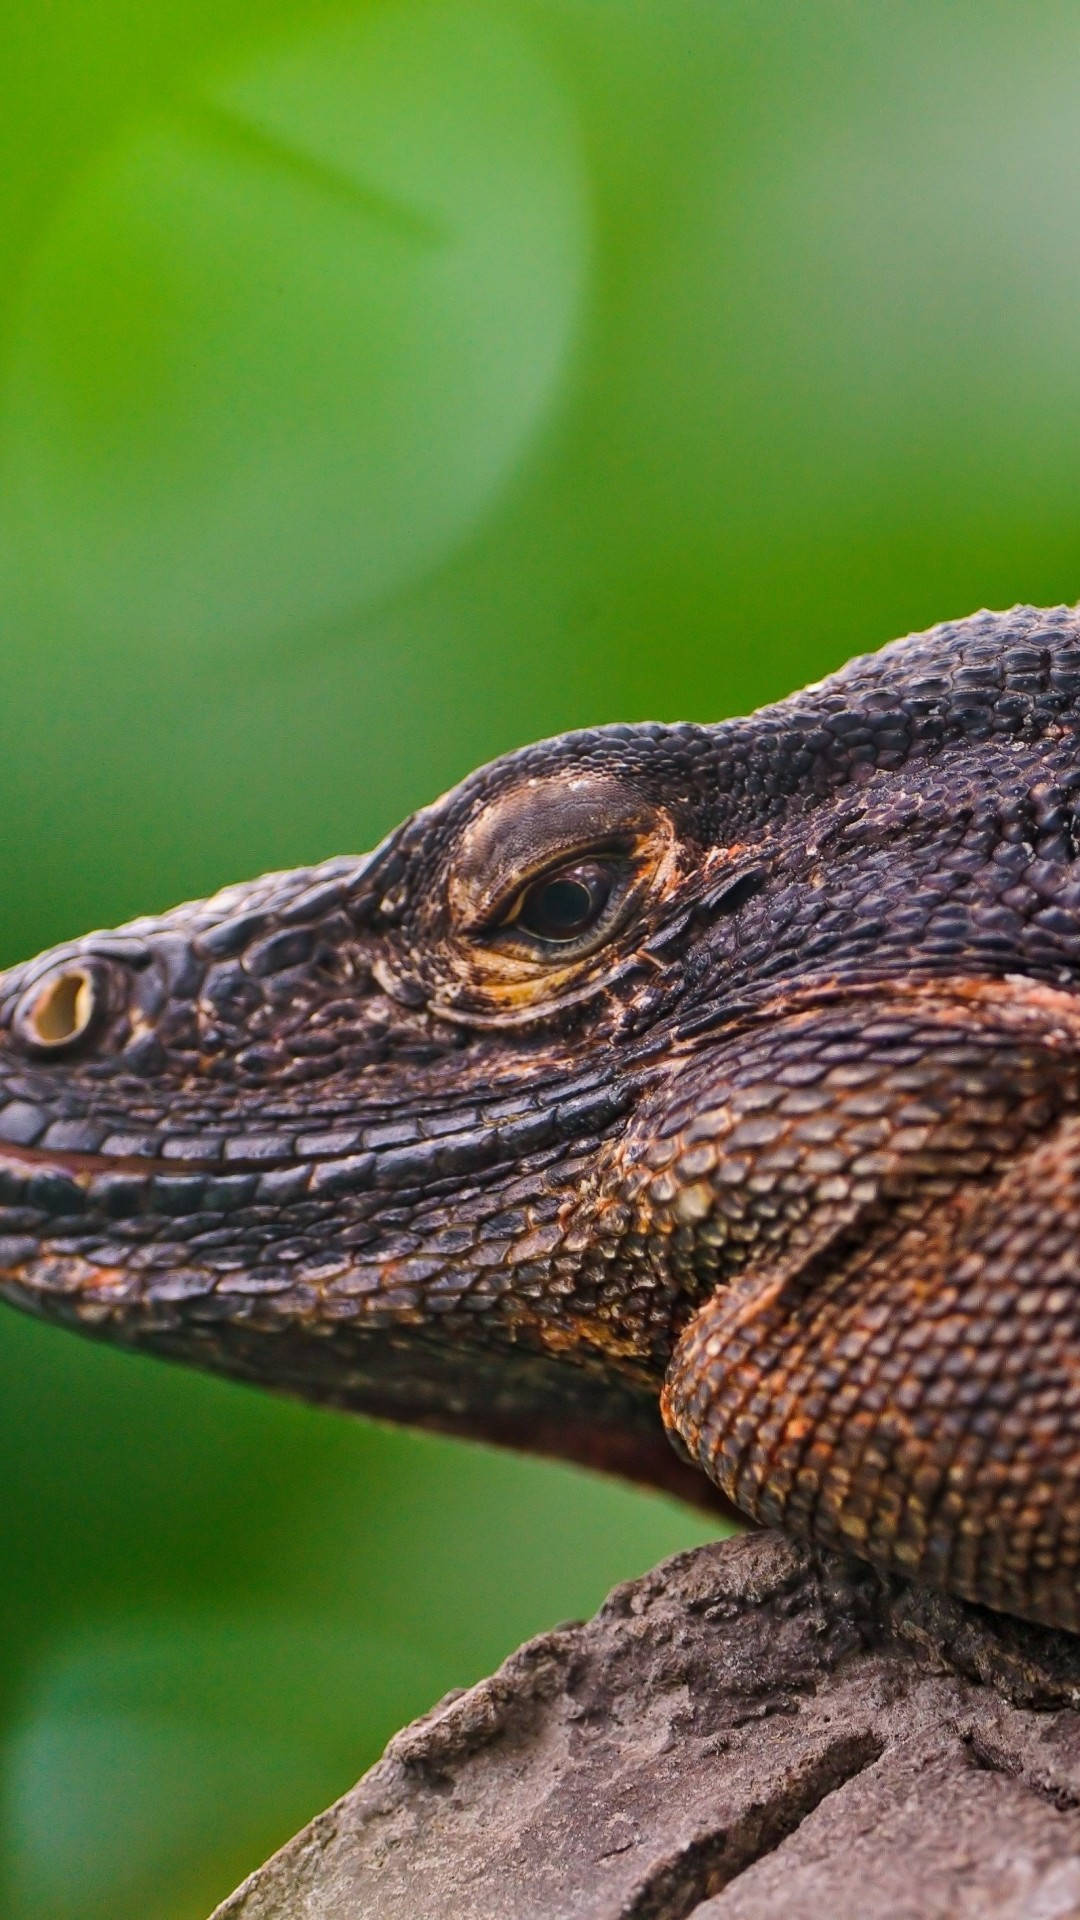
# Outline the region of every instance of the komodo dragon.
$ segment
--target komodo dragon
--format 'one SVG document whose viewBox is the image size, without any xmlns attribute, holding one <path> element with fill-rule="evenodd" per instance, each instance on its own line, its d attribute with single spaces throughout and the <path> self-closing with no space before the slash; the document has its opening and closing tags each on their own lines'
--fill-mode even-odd
<svg viewBox="0 0 1080 1920">
<path fill-rule="evenodd" d="M 1080 1625 L 1080 615 L 1018 607 L 910 637 L 755 716 L 722 724 L 614 726 L 565 735 L 501 758 L 407 821 L 374 851 L 228 888 L 211 899 L 66 944 L 0 977 L 0 1295 L 84 1331 L 329 1403 L 575 1459 L 673 1490 L 714 1483 L 745 1514 L 969 1599 L 1053 1625 Z"/>
</svg>

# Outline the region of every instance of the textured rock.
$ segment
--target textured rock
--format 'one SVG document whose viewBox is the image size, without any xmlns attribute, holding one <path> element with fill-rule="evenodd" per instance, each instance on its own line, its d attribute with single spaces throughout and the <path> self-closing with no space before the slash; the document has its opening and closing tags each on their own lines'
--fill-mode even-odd
<svg viewBox="0 0 1080 1920">
<path fill-rule="evenodd" d="M 491 1679 L 446 1700 L 391 1742 L 383 1759 L 336 1805 L 313 1822 L 218 1908 L 214 1920 L 671 1920 L 856 1920 L 989 1920 L 1064 1920 L 1080 1909 L 1080 1640 L 881 1582 L 865 1569 L 801 1550 L 765 1532 L 681 1555 L 612 1594 L 594 1621 L 553 1631 L 519 1649 Z"/>
</svg>

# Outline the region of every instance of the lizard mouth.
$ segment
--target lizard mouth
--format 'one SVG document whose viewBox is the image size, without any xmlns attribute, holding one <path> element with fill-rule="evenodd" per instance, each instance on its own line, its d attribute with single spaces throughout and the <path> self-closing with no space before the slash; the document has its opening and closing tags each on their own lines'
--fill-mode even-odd
<svg viewBox="0 0 1080 1920">
<path fill-rule="evenodd" d="M 0 1140 L 0 1173 L 7 1166 L 33 1173 L 44 1171 L 65 1175 L 76 1185 L 85 1188 L 95 1177 L 116 1174 L 156 1176 L 177 1178 L 188 1174 L 205 1176 L 226 1173 L 260 1173 L 266 1170 L 265 1160 L 236 1157 L 225 1162 L 216 1158 L 178 1160 L 159 1156 L 113 1155 L 71 1150 L 15 1146 Z"/>
<path fill-rule="evenodd" d="M 218 1162 L 185 1161 L 182 1168 L 176 1161 L 132 1156 L 111 1156 L 85 1152 L 32 1148 L 0 1142 L 0 1171 L 9 1166 L 33 1174 L 44 1170 L 66 1175 L 74 1184 L 85 1187 L 94 1176 L 112 1173 L 174 1174 L 187 1170 L 206 1174 L 217 1169 Z"/>
</svg>

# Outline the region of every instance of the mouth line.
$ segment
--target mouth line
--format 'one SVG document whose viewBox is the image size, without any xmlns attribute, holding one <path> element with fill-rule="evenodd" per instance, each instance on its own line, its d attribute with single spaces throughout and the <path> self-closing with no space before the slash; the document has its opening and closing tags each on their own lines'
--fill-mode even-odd
<svg viewBox="0 0 1080 1920">
<path fill-rule="evenodd" d="M 12 1145 L 0 1140 L 0 1164 L 32 1172 L 43 1170 L 65 1174 L 77 1183 L 110 1173 L 178 1177 L 188 1173 L 196 1175 L 266 1171 L 266 1163 L 238 1161 L 226 1163 L 216 1160 L 176 1160 L 131 1156 L 106 1156 L 85 1152 L 59 1151 Z"/>
</svg>

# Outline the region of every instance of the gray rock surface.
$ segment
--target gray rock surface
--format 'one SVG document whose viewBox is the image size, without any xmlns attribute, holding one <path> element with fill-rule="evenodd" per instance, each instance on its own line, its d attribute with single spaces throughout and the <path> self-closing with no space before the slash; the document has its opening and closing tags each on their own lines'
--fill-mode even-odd
<svg viewBox="0 0 1080 1920">
<path fill-rule="evenodd" d="M 311 1823 L 217 1909 L 216 1920 L 688 1920 L 1068 1920 L 1080 1912 L 1080 1642 L 878 1580 L 865 1569 L 801 1550 L 764 1532 L 683 1554 L 613 1593 L 593 1621 L 552 1631 L 519 1649 L 493 1677 L 443 1703 L 392 1741 L 383 1758 L 339 1803 Z"/>
</svg>

